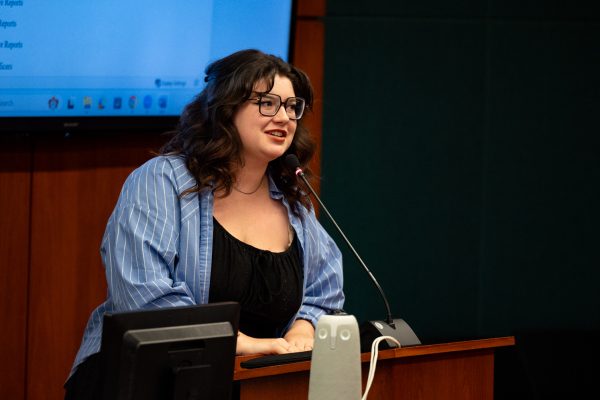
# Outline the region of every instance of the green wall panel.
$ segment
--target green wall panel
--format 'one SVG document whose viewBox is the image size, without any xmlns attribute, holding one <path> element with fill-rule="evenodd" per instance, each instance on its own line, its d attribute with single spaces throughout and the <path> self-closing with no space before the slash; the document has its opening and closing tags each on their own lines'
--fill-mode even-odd
<svg viewBox="0 0 600 400">
<path fill-rule="evenodd" d="M 442 333 L 446 337 L 463 337 L 476 331 L 479 283 L 478 253 L 481 207 L 481 130 L 483 126 L 484 64 L 484 27 L 482 23 L 434 21 L 401 23 L 366 18 L 357 26 L 338 19 L 327 21 L 323 150 L 323 173 L 322 190 L 330 208 L 388 294 L 395 316 L 405 318 L 421 337 L 434 340 Z M 383 318 L 383 307 L 377 293 L 366 284 L 366 276 L 347 252 L 346 263 L 347 311 L 363 318 Z"/>
<path fill-rule="evenodd" d="M 367 16 L 399 17 L 414 16 L 422 17 L 427 16 L 483 16 L 486 9 L 486 2 L 479 0 L 457 0 L 452 2 L 445 0 L 421 0 L 417 1 L 393 0 L 357 1 L 335 0 L 327 0 L 327 12 L 329 17 L 338 16 L 356 16 L 361 18 Z"/>
<path fill-rule="evenodd" d="M 600 221 L 600 142 L 599 138 L 600 92 L 600 27 L 571 22 L 522 23 L 496 22 L 489 27 L 489 107 L 484 158 L 484 248 L 482 262 L 485 273 L 482 289 L 482 322 L 486 332 L 538 329 L 590 329 L 600 327 L 600 261 L 598 225 Z"/>
<path fill-rule="evenodd" d="M 461 2 L 451 11 L 445 3 L 331 1 L 327 2 L 322 177 L 322 194 L 329 208 L 388 293 L 395 316 L 405 318 L 424 341 L 511 334 L 527 330 L 600 330 L 599 257 L 600 194 L 600 127 L 600 35 L 598 7 L 529 1 L 523 2 Z M 323 215 L 321 219 L 344 251 L 347 300 L 346 310 L 363 320 L 384 318 L 383 306 L 376 292 Z"/>
</svg>

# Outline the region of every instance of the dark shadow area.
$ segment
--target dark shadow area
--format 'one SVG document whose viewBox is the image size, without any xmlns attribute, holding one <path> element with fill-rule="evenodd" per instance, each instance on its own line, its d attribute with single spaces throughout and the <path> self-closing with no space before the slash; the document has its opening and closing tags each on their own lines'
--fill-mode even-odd
<svg viewBox="0 0 600 400">
<path fill-rule="evenodd" d="M 561 399 L 594 398 L 600 371 L 598 360 L 600 356 L 600 331 L 559 331 L 549 332 L 534 331 L 515 334 L 516 344 L 514 348 L 499 349 L 496 354 L 495 377 L 495 400 L 546 399 Z"/>
</svg>

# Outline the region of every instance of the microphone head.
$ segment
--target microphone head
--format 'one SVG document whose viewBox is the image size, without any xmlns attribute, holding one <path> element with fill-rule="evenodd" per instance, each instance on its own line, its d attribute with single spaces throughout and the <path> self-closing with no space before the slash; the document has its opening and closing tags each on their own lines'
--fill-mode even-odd
<svg viewBox="0 0 600 400">
<path fill-rule="evenodd" d="M 287 154 L 284 160 L 286 166 L 292 170 L 295 171 L 299 168 L 300 168 L 300 164 L 299 160 L 295 154 Z"/>
</svg>

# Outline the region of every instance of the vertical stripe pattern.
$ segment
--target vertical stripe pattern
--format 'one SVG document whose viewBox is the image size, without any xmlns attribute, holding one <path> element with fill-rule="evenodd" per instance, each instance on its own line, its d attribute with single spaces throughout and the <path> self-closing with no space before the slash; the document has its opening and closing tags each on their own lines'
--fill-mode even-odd
<svg viewBox="0 0 600 400">
<path fill-rule="evenodd" d="M 99 351 L 102 331 L 102 317 L 105 312 L 115 312 L 208 303 L 212 256 L 213 224 L 213 196 L 210 190 L 184 196 L 180 194 L 196 183 L 180 156 L 159 156 L 149 161 L 134 171 L 126 180 L 115 208 L 107 224 L 100 251 L 105 270 L 108 287 L 107 300 L 91 313 L 72 371 L 90 355 Z M 303 303 L 294 320 L 298 318 L 309 320 L 315 325 L 319 317 L 330 310 L 341 309 L 344 301 L 341 252 L 316 219 L 314 212 L 302 208 L 302 215 L 299 219 L 291 211 L 288 203 L 273 181 L 269 179 L 271 197 L 282 201 L 288 212 L 288 217 L 299 238 L 304 271 L 304 292 Z"/>
</svg>

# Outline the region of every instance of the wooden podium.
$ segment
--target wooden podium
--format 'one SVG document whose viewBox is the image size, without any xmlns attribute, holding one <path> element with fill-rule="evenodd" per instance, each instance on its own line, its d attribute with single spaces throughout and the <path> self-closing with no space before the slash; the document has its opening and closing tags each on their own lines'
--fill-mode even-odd
<svg viewBox="0 0 600 400">
<path fill-rule="evenodd" d="M 424 400 L 435 399 L 485 400 L 493 399 L 494 373 L 494 352 L 496 348 L 515 345 L 515 337 L 502 337 L 440 344 L 426 345 L 380 351 L 374 380 L 368 396 L 369 400 L 380 399 Z M 310 361 L 253 369 L 240 368 L 240 363 L 254 356 L 244 356 L 237 358 L 233 379 L 240 382 L 240 399 L 283 400 L 308 399 Z M 363 353 L 362 364 L 363 391 L 369 368 L 369 353 Z"/>
</svg>

